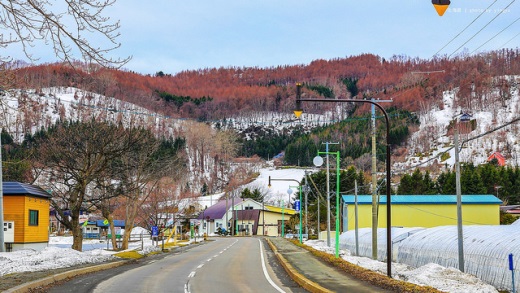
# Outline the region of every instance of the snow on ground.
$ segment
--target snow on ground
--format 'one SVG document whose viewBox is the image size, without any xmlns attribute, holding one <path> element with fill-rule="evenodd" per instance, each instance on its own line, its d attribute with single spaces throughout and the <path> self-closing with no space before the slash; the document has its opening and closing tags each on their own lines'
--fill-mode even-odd
<svg viewBox="0 0 520 293">
<path fill-rule="evenodd" d="M 432 263 L 417 268 L 413 268 L 404 264 L 394 263 L 392 265 L 393 278 L 402 280 L 419 285 L 430 286 L 445 292 L 456 293 L 472 293 L 476 292 L 485 293 L 498 292 L 494 287 L 484 282 L 472 275 L 464 273 L 454 268 L 448 268 Z M 365 257 L 360 257 L 352 256 L 349 250 L 339 250 L 341 258 L 351 263 L 376 272 L 386 275 L 387 269 L 387 263 L 378 261 Z M 315 249 L 326 252 L 330 254 L 335 254 L 335 248 L 327 246 L 325 241 L 321 240 L 308 240 L 303 243 Z"/>
<path fill-rule="evenodd" d="M 76 251 L 70 248 L 61 248 L 50 246 L 41 251 L 37 251 L 29 249 L 12 252 L 4 252 L 0 253 L 0 276 L 1 276 L 13 273 L 38 271 L 69 267 L 82 264 L 103 262 L 112 259 L 112 255 L 107 253 L 100 249 L 83 252 Z"/>
<path fill-rule="evenodd" d="M 304 178 L 305 170 L 303 169 L 283 169 L 267 168 L 260 170 L 260 175 L 251 183 L 245 186 L 251 188 L 259 188 L 262 190 L 266 190 L 269 192 L 266 196 L 266 202 L 277 205 L 282 199 L 285 201 L 289 198 L 288 189 L 293 186 L 298 186 L 300 181 Z M 291 201 L 292 203 L 296 198 L 297 194 L 297 188 L 292 188 Z M 268 187 L 269 183 L 269 177 L 271 177 L 271 187 Z"/>
<path fill-rule="evenodd" d="M 32 249 L 28 249 L 11 252 L 0 252 L 0 276 L 13 273 L 39 271 L 61 268 L 72 267 L 78 265 L 93 263 L 101 263 L 116 258 L 113 254 L 121 251 L 112 251 L 106 250 L 107 246 L 107 241 L 99 240 L 83 240 L 83 251 L 81 252 L 72 249 L 71 246 L 73 242 L 72 236 L 51 236 L 49 240 L 49 246 L 41 251 L 36 251 Z M 144 237 L 143 242 L 131 242 L 129 245 L 129 250 L 138 249 L 142 249 L 141 253 L 144 254 L 159 250 L 148 237 Z M 144 231 L 149 234 L 147 230 L 139 227 L 133 229 L 132 234 L 139 234 Z"/>
<path fill-rule="evenodd" d="M 67 267 L 72 267 L 79 264 L 94 263 L 100 263 L 113 258 L 114 252 L 105 250 L 107 244 L 98 240 L 85 240 L 83 244 L 84 252 L 79 252 L 71 249 L 72 237 L 51 237 L 47 248 L 41 251 L 25 250 L 13 252 L 0 252 L 0 276 L 12 273 L 44 270 Z M 495 288 L 468 274 L 463 273 L 454 268 L 446 268 L 436 264 L 430 264 L 417 268 L 412 268 L 406 265 L 394 263 L 392 269 L 395 278 L 417 284 L 430 286 L 446 292 L 459 293 L 479 292 L 483 293 L 490 292 L 498 292 Z M 305 174 L 303 169 L 286 169 L 282 170 L 264 169 L 256 180 L 258 184 L 267 185 L 269 174 L 272 178 L 301 180 Z M 386 275 L 386 263 L 373 260 L 369 258 L 352 256 L 349 250 L 340 250 L 340 254 L 343 259 L 357 265 Z M 288 186 L 297 182 L 285 181 L 272 181 L 270 193 L 287 195 Z M 148 237 L 144 237 L 143 242 L 136 242 L 130 243 L 130 249 L 140 249 L 142 244 L 144 253 L 157 249 Z M 305 244 L 319 250 L 334 254 L 336 250 L 332 247 L 327 247 L 325 242 L 321 240 L 307 240 Z M 149 232 L 141 228 L 134 228 L 132 233 L 147 235 Z"/>
<path fill-rule="evenodd" d="M 59 248 L 54 245 L 70 245 L 73 237 L 51 237 L 48 247 L 41 251 L 27 250 L 0 253 L 0 276 L 20 272 L 29 272 L 61 268 L 90 263 L 100 263 L 115 258 L 112 251 L 108 251 L 98 248 L 81 252 L 76 251 L 70 248 Z M 495 288 L 470 275 L 453 268 L 445 268 L 436 264 L 428 264 L 417 269 L 401 264 L 394 263 L 392 267 L 395 278 L 407 281 L 412 283 L 434 287 L 442 291 L 455 293 L 472 292 L 498 292 Z M 381 273 L 386 274 L 386 263 L 363 257 L 351 256 L 349 250 L 340 250 L 340 254 L 343 259 L 359 266 Z M 325 242 L 321 240 L 310 240 L 303 243 L 314 248 L 331 254 L 335 253 L 334 248 L 326 246 Z M 143 250 L 149 252 L 157 250 L 150 240 L 146 238 Z M 86 240 L 83 245 L 99 243 L 99 240 Z M 135 244 L 130 248 L 135 250 Z"/>
</svg>

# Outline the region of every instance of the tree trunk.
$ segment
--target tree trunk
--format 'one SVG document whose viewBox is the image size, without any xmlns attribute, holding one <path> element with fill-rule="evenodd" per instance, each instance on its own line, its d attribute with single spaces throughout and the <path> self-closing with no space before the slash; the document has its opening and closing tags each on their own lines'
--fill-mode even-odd
<svg viewBox="0 0 520 293">
<path fill-rule="evenodd" d="M 138 199 L 139 198 L 138 194 L 135 199 L 129 199 L 128 202 L 128 209 L 127 216 L 125 224 L 125 232 L 123 236 L 122 246 L 121 249 L 123 250 L 128 249 L 129 239 L 130 239 L 131 231 L 133 227 L 138 208 L 141 203 Z"/>
<path fill-rule="evenodd" d="M 71 221 L 72 225 L 71 229 L 73 236 L 73 240 L 72 249 L 79 251 L 82 251 L 82 243 L 83 237 L 82 228 L 79 224 L 79 210 L 77 211 L 72 211 L 71 217 Z"/>
<path fill-rule="evenodd" d="M 108 217 L 106 217 L 109 222 L 110 232 L 111 230 L 111 239 L 113 250 L 118 250 L 117 241 L 117 236 L 115 232 L 115 228 L 113 218 L 110 214 Z"/>
</svg>

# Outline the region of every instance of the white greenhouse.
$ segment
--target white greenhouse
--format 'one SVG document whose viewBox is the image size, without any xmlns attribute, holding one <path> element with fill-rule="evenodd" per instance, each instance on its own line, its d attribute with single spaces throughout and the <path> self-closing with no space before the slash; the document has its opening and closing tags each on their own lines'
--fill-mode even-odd
<svg viewBox="0 0 520 293">
<path fill-rule="evenodd" d="M 474 275 L 500 290 L 512 290 L 512 273 L 509 269 L 509 254 L 513 254 L 513 260 L 515 288 L 519 288 L 520 284 L 518 270 L 520 266 L 520 220 L 511 225 L 491 226 L 463 226 L 464 272 Z M 441 226 L 432 228 L 392 228 L 392 255 L 393 261 L 417 268 L 430 263 L 434 263 L 446 267 L 458 268 L 458 249 L 457 226 Z M 358 246 L 359 256 L 372 257 L 371 245 L 372 240 L 371 228 L 358 229 Z M 342 233 L 340 240 L 340 248 L 347 249 L 356 255 L 356 241 L 355 230 Z M 386 262 L 386 228 L 378 229 L 378 259 Z"/>
</svg>

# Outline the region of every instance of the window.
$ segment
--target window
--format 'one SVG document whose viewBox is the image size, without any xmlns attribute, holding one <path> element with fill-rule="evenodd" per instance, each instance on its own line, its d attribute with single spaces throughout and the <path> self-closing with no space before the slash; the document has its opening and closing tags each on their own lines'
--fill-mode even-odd
<svg viewBox="0 0 520 293">
<path fill-rule="evenodd" d="M 37 210 L 29 210 L 29 226 L 38 226 L 38 221 L 39 211 Z"/>
</svg>

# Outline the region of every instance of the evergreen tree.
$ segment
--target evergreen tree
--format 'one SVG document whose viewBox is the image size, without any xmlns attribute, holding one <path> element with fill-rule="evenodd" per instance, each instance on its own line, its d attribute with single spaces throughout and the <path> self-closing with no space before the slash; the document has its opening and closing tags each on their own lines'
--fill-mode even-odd
<svg viewBox="0 0 520 293">
<path fill-rule="evenodd" d="M 412 176 L 408 174 L 404 174 L 406 175 L 403 175 L 400 181 L 397 191 L 398 194 L 403 195 L 413 194 L 414 187 L 413 186 Z"/>
<path fill-rule="evenodd" d="M 246 199 L 244 198 L 249 198 L 261 203 L 262 202 L 264 201 L 264 196 L 258 188 L 251 190 L 248 188 L 244 188 L 241 193 L 241 198 Z"/>
</svg>

